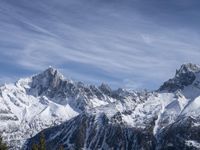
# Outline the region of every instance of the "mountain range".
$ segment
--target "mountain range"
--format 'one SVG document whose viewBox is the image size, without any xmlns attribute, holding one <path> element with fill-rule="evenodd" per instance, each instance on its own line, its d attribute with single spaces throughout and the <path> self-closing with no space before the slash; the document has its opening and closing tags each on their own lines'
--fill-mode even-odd
<svg viewBox="0 0 200 150">
<path fill-rule="evenodd" d="M 61 144 L 67 150 L 80 150 L 78 149 L 91 150 L 95 149 L 104 150 L 110 149 L 117 150 L 181 150 L 200 149 L 200 66 L 189 63 L 181 66 L 176 72 L 174 77 L 163 83 L 158 90 L 152 91 L 138 91 L 123 89 L 112 90 L 108 85 L 103 84 L 98 87 L 93 85 L 87 85 L 83 83 L 65 79 L 64 76 L 55 69 L 51 67 L 39 74 L 19 80 L 15 83 L 11 84 L 5 84 L 0 87 L 0 133 L 11 149 L 16 150 L 18 149 L 29 150 L 34 143 L 37 143 L 42 132 L 45 136 L 46 144 L 48 150 L 57 150 Z"/>
</svg>

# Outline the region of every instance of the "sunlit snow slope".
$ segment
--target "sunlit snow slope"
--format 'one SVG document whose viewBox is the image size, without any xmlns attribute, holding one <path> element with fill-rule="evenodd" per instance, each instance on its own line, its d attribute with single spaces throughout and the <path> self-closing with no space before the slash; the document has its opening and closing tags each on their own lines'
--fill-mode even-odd
<svg viewBox="0 0 200 150">
<path fill-rule="evenodd" d="M 43 129 L 59 124 L 78 115 L 82 111 L 86 109 L 91 108 L 102 105 L 105 105 L 114 100 L 106 96 L 96 88 L 92 86 L 90 87 L 85 86 L 82 82 L 75 83 L 70 80 L 65 80 L 63 76 L 56 70 L 52 68 L 50 68 L 40 74 L 25 79 L 21 79 L 14 84 L 7 84 L 0 87 L 0 132 L 5 140 L 9 144 L 11 148 L 16 149 L 20 148 L 27 138 L 30 138 Z M 106 90 L 106 85 L 102 85 L 101 88 Z M 92 94 L 96 92 L 97 94 Z"/>
<path fill-rule="evenodd" d="M 200 142 L 200 110 L 200 66 L 192 64 L 183 64 L 180 69 L 176 71 L 175 77 L 167 81 L 156 91 L 149 92 L 145 91 L 138 92 L 130 90 L 122 89 L 112 90 L 108 85 L 104 84 L 98 87 L 91 85 L 86 85 L 81 82 L 75 82 L 64 78 L 56 69 L 50 68 L 39 74 L 25 79 L 21 79 L 14 84 L 8 84 L 0 87 L 0 131 L 11 149 L 30 149 L 33 143 L 37 143 L 41 130 L 45 135 L 48 150 L 53 150 L 58 149 L 61 144 L 66 150 L 81 149 L 131 149 L 138 150 L 143 149 L 147 150 L 162 149 L 198 149 Z"/>
<path fill-rule="evenodd" d="M 43 131 L 46 137 L 48 149 L 57 149 L 61 144 L 66 150 L 81 149 L 116 149 L 152 150 L 156 149 L 160 150 L 165 149 L 198 149 L 200 144 L 200 121 L 199 117 L 200 113 L 199 109 L 200 107 L 200 66 L 192 64 L 183 64 L 180 69 L 176 71 L 175 77 L 165 82 L 157 91 L 151 92 L 137 92 L 119 89 L 119 90 L 110 92 L 108 95 L 116 100 L 107 104 L 86 110 L 75 117 L 65 122 L 58 126 L 53 127 Z M 27 149 L 38 140 L 40 134 L 29 140 L 28 140 L 24 148 Z M 113 93 L 117 93 L 117 97 L 113 96 Z"/>
</svg>

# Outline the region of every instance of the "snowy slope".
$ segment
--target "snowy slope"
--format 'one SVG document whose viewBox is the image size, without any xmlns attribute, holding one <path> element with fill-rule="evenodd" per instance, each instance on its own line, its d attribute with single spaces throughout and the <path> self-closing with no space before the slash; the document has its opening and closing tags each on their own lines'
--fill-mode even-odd
<svg viewBox="0 0 200 150">
<path fill-rule="evenodd" d="M 37 75 L 33 76 L 29 78 L 21 79 L 13 84 L 7 84 L 0 87 L 0 132 L 3 136 L 5 140 L 12 147 L 10 148 L 16 149 L 22 146 L 26 139 L 31 137 L 43 129 L 59 124 L 78 115 L 82 111 L 85 109 L 91 108 L 102 105 L 105 105 L 114 100 L 114 99 L 107 96 L 96 87 L 88 87 L 81 83 L 75 83 L 70 80 L 65 80 L 63 76 L 56 70 L 52 68 L 50 68 Z M 101 85 L 103 89 L 106 90 L 105 85 Z"/>
<path fill-rule="evenodd" d="M 43 130 L 47 138 L 49 149 L 56 149 L 61 143 L 67 149 L 81 148 L 90 149 L 96 148 L 105 149 L 113 148 L 120 149 L 165 149 L 172 147 L 177 149 L 190 148 L 192 144 L 197 147 L 200 140 L 193 131 L 200 133 L 200 120 L 199 116 L 200 112 L 200 66 L 192 64 L 183 64 L 180 69 L 176 71 L 174 78 L 168 80 L 156 91 L 151 92 L 143 91 L 139 92 L 122 89 L 113 90 L 105 84 L 98 87 L 91 85 L 86 85 L 80 82 L 75 82 L 64 78 L 56 69 L 50 68 L 39 74 L 28 78 L 22 79 L 13 84 L 4 85 L 0 87 L 0 131 L 11 149 L 19 149 L 24 145 L 23 149 L 28 149 L 34 141 L 37 141 L 39 134 L 36 134 Z M 176 138 L 177 144 L 167 138 L 171 136 Z M 184 132 L 184 137 L 177 138 L 174 133 L 181 134 Z M 188 136 L 187 128 L 192 134 Z"/>
<path fill-rule="evenodd" d="M 76 82 L 66 79 L 55 69 L 51 67 L 41 73 L 28 78 L 22 79 L 13 84 L 7 84 L 0 87 L 0 127 L 0 132 L 3 136 L 5 141 L 9 144 L 11 149 L 19 149 L 27 139 L 33 136 L 40 131 L 46 128 L 59 124 L 76 116 L 80 113 L 87 110 L 98 107 L 114 103 L 119 100 L 119 101 L 123 101 L 123 99 L 127 99 L 131 100 L 137 97 L 135 93 L 120 89 L 113 91 L 107 85 L 103 84 L 99 87 L 96 87 L 92 85 L 86 85 L 80 82 Z"/>
<path fill-rule="evenodd" d="M 117 91 L 113 91 L 108 95 L 116 100 L 100 106 L 90 108 L 81 113 L 76 117 L 65 122 L 58 126 L 50 128 L 44 131 L 49 148 L 50 149 L 56 149 L 59 145 L 63 145 L 67 149 L 78 149 L 82 148 L 87 149 L 132 149 L 136 150 L 143 149 L 192 149 L 198 149 L 198 143 L 200 143 L 199 132 L 200 134 L 200 117 L 199 119 L 200 111 L 199 112 L 200 104 L 200 66 L 192 64 L 184 64 L 176 73 L 174 78 L 167 81 L 161 86 L 159 90 L 152 92 L 133 92 L 120 89 Z M 26 142 L 29 147 L 38 140 L 39 134 Z M 117 96 L 113 96 L 117 93 Z"/>
<path fill-rule="evenodd" d="M 52 100 L 51 98 L 44 95 L 35 95 L 29 91 L 32 90 L 31 85 L 35 76 L 30 78 L 20 80 L 14 84 L 10 84 L 0 87 L 0 121 L 1 119 L 0 127 L 0 131 L 7 142 L 16 149 L 16 146 L 21 146 L 26 139 L 34 135 L 38 132 L 45 128 L 58 124 L 75 116 L 78 115 L 78 112 L 68 104 L 63 105 L 57 102 Z M 37 91 L 36 89 L 33 90 Z"/>
</svg>

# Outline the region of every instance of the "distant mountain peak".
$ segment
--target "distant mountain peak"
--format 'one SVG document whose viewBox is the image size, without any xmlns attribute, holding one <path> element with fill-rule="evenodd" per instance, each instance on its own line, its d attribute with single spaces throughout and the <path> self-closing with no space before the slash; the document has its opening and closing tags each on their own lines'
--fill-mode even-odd
<svg viewBox="0 0 200 150">
<path fill-rule="evenodd" d="M 49 82 L 54 82 L 60 80 L 64 80 L 64 76 L 56 69 L 50 66 L 50 67 L 45 70 L 42 72 L 32 77 L 33 80 L 38 80 L 43 82 L 40 82 L 40 85 L 41 83 L 46 85 L 48 81 Z M 49 86 L 48 84 L 47 86 Z"/>
<path fill-rule="evenodd" d="M 195 73 L 200 71 L 200 66 L 195 64 L 190 63 L 186 63 L 186 64 L 181 65 L 180 69 L 176 71 L 176 76 L 180 74 L 182 74 L 190 72 L 194 72 Z"/>
<path fill-rule="evenodd" d="M 64 81 L 64 76 L 56 69 L 52 67 L 47 68 L 45 71 L 44 71 L 32 77 L 32 81 L 30 87 L 31 85 L 31 89 L 35 91 L 36 95 L 40 95 L 44 92 L 51 91 L 53 91 L 53 89 L 58 89 L 60 86 L 65 80 Z M 66 81 L 67 83 L 67 80 Z"/>
<path fill-rule="evenodd" d="M 200 66 L 195 64 L 189 63 L 181 65 L 180 69 L 176 71 L 175 77 L 165 82 L 164 83 L 159 89 L 160 91 L 164 91 L 164 90 L 172 92 L 183 89 L 183 88 L 192 84 L 196 78 L 198 72 L 199 74 L 200 70 Z"/>
<path fill-rule="evenodd" d="M 53 77 L 61 79 L 64 79 L 64 76 L 56 69 L 51 66 L 48 66 L 50 67 L 46 69 L 46 70 L 39 74 L 39 76 L 42 75 L 40 76 L 49 77 Z"/>
<path fill-rule="evenodd" d="M 173 136 L 174 131 L 179 135 L 184 134 L 183 140 L 194 139 L 188 136 L 193 131 L 196 136 L 196 128 L 199 134 L 200 124 L 199 118 L 200 110 L 200 66 L 191 63 L 182 65 L 173 78 L 167 81 L 161 86 L 160 91 L 155 91 L 149 92 L 144 90 L 139 92 L 120 88 L 113 91 L 107 84 L 102 83 L 99 87 L 92 85 L 88 85 L 81 82 L 74 82 L 70 80 L 64 79 L 63 75 L 56 69 L 51 66 L 44 71 L 38 74 L 28 78 L 21 79 L 14 84 L 7 85 L 0 88 L 0 116 L 1 126 L 0 133 L 5 132 L 1 135 L 6 139 L 12 150 L 21 149 L 22 146 L 32 146 L 26 140 L 45 128 L 50 128 L 43 131 L 47 142 L 47 149 L 56 149 L 61 145 L 66 149 L 120 149 L 158 149 L 163 146 L 168 148 L 169 143 L 164 144 L 158 140 L 167 141 L 169 137 Z M 195 117 L 192 121 L 187 119 L 187 116 Z M 171 149 L 179 149 L 175 144 L 177 140 L 173 140 L 175 147 Z M 197 134 L 196 140 L 200 143 L 200 141 Z M 190 126 L 184 126 L 191 122 Z M 173 124 L 178 125 L 177 129 Z M 183 120 L 186 116 L 186 121 Z M 180 149 L 185 149 L 182 146 Z M 196 125 L 193 127 L 194 122 Z"/>
<path fill-rule="evenodd" d="M 109 95 L 111 94 L 112 90 L 109 86 L 108 84 L 102 83 L 99 87 L 100 90 L 106 94 Z"/>
</svg>

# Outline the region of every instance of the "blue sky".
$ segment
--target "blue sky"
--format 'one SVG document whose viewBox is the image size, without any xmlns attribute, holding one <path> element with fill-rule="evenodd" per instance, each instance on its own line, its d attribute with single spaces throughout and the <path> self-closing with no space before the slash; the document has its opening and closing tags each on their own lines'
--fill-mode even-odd
<svg viewBox="0 0 200 150">
<path fill-rule="evenodd" d="M 0 0 L 0 83 L 5 83 L 12 82 L 21 77 L 24 77 L 41 72 L 50 66 L 55 67 L 68 78 L 94 84 L 107 83 L 114 88 L 120 87 L 138 89 L 156 89 L 166 80 L 174 76 L 175 71 L 181 64 L 189 62 L 200 64 L 200 58 L 200 1 L 198 0 L 36 0 L 32 1 L 28 0 Z"/>
</svg>

